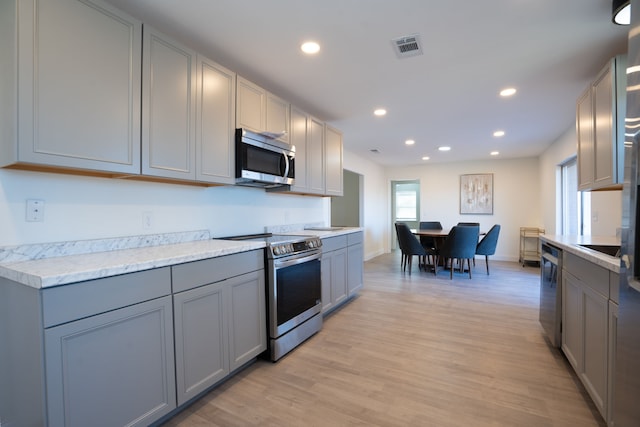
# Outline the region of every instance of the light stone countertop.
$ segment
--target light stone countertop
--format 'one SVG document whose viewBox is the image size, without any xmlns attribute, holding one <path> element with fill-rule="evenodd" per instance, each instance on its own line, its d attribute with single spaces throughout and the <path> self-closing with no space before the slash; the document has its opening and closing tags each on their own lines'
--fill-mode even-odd
<svg viewBox="0 0 640 427">
<path fill-rule="evenodd" d="M 322 238 L 336 237 L 337 236 L 354 233 L 355 232 L 364 231 L 364 227 L 339 227 L 340 229 L 331 230 L 309 229 L 310 228 L 305 229 L 295 230 L 284 232 L 282 234 L 292 235 L 315 236 Z"/>
<path fill-rule="evenodd" d="M 136 248 L 53 257 L 0 264 L 0 277 L 36 288 L 42 288 L 101 278 L 188 262 L 264 248 L 266 243 L 261 242 L 214 240 L 209 239 L 195 241 Z"/>
<path fill-rule="evenodd" d="M 593 263 L 616 273 L 620 273 L 620 258 L 613 257 L 590 249 L 581 247 L 576 245 L 585 244 L 615 246 L 620 246 L 620 238 L 611 236 L 573 236 L 551 235 L 541 235 L 540 240 L 551 244 L 567 252 L 578 256 Z"/>
</svg>

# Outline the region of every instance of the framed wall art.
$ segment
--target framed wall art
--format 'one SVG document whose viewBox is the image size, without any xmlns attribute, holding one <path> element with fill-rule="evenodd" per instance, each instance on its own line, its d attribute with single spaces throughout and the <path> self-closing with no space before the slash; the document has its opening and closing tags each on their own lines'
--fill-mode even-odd
<svg viewBox="0 0 640 427">
<path fill-rule="evenodd" d="M 466 174 L 460 176 L 460 214 L 484 214 L 493 215 L 493 174 Z"/>
</svg>

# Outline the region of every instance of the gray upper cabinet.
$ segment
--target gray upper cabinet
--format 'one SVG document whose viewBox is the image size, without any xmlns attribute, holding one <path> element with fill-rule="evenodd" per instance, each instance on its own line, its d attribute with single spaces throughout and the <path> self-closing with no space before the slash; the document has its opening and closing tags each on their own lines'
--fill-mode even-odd
<svg viewBox="0 0 640 427">
<path fill-rule="evenodd" d="M 283 134 L 277 139 L 286 143 L 290 143 L 290 104 L 286 101 L 270 93 L 267 93 L 266 104 L 266 126 L 265 130 L 270 133 L 279 134 Z"/>
<path fill-rule="evenodd" d="M 198 54 L 197 63 L 197 95 L 196 146 L 196 177 L 197 181 L 225 184 L 233 184 L 235 180 L 235 137 L 236 105 L 236 75 L 231 71 Z"/>
<path fill-rule="evenodd" d="M 326 168 L 325 177 L 325 194 L 329 196 L 343 196 L 343 141 L 341 132 L 327 125 L 325 131 Z"/>
<path fill-rule="evenodd" d="M 290 143 L 290 104 L 286 101 L 274 95 L 257 85 L 239 76 L 237 80 L 236 123 L 238 128 L 244 128 L 258 133 L 267 132 L 275 134 L 279 134 L 283 133 L 285 134 L 277 139 L 286 143 Z"/>
<path fill-rule="evenodd" d="M 142 123 L 142 174 L 146 175 L 191 180 L 195 180 L 196 80 L 196 53 L 150 28 L 145 26 L 144 33 L 143 60 Z"/>
<path fill-rule="evenodd" d="M 626 56 L 622 55 L 611 59 L 598 75 L 593 83 L 578 100 L 576 114 L 576 127 L 578 139 L 579 183 L 579 190 L 593 190 L 607 188 L 622 184 L 623 180 L 624 146 L 624 126 L 626 93 Z"/>
<path fill-rule="evenodd" d="M 307 148 L 307 161 L 306 165 L 307 169 L 308 193 L 321 195 L 325 195 L 325 146 L 324 142 L 325 134 L 325 127 L 324 123 L 310 116 L 308 121 Z"/>
<path fill-rule="evenodd" d="M 294 183 L 290 191 L 304 193 L 308 192 L 307 163 L 307 136 L 308 116 L 306 113 L 294 106 L 291 106 L 291 126 L 290 141 L 291 145 L 295 147 L 295 178 Z"/>
<path fill-rule="evenodd" d="M 141 22 L 98 0 L 7 1 L 0 2 L 0 53 L 3 59 L 0 88 L 0 124 L 3 129 L 2 148 L 0 152 L 0 163 L 5 166 L 14 164 L 47 166 L 131 174 L 140 174 L 140 96 L 141 74 Z"/>
<path fill-rule="evenodd" d="M 250 130 L 256 132 L 263 132 L 266 128 L 266 91 L 260 87 L 238 75 L 237 80 L 236 105 L 236 127 Z"/>
</svg>

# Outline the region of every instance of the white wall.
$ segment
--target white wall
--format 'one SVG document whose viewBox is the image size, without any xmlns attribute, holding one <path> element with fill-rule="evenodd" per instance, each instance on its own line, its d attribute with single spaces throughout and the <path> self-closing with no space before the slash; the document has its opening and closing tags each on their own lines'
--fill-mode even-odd
<svg viewBox="0 0 640 427">
<path fill-rule="evenodd" d="M 259 189 L 236 187 L 198 187 L 182 185 L 143 182 L 8 170 L 0 170 L 0 246 L 35 243 L 101 238 L 208 229 L 215 236 L 264 232 L 264 226 L 316 222 L 329 223 L 329 198 L 324 198 L 272 193 Z M 26 200 L 32 198 L 45 200 L 45 222 L 25 222 Z M 148 229 L 143 227 L 143 212 L 152 212 L 152 227 Z"/>
<path fill-rule="evenodd" d="M 389 245 L 385 240 L 387 236 L 387 232 L 389 225 L 389 210 L 387 201 L 390 189 L 386 176 L 384 168 L 347 150 L 343 150 L 344 162 L 344 168 L 356 173 L 363 175 L 364 201 L 363 207 L 364 215 L 365 239 L 364 246 L 365 260 L 368 260 L 385 252 L 385 248 Z"/>
<path fill-rule="evenodd" d="M 573 123 L 540 157 L 540 187 L 544 189 L 540 195 L 540 203 L 543 213 L 543 226 L 548 234 L 559 234 L 561 229 L 561 219 L 558 211 L 561 201 L 558 189 L 558 166 L 577 154 L 577 137 Z M 622 191 L 591 192 L 591 235 L 612 236 L 616 234 L 616 229 L 621 227 L 622 209 Z"/>
<path fill-rule="evenodd" d="M 439 220 L 445 229 L 450 228 L 460 221 L 480 222 L 482 230 L 487 230 L 494 224 L 501 224 L 501 233 L 494 258 L 500 260 L 518 261 L 519 255 L 519 230 L 520 226 L 537 227 L 542 224 L 540 205 L 539 166 L 537 158 L 526 158 L 450 163 L 409 167 L 391 168 L 387 170 L 388 180 L 384 188 L 389 189 L 391 180 L 418 179 L 421 186 L 421 220 Z M 494 215 L 460 215 L 460 174 L 494 173 Z M 392 228 L 389 222 L 386 229 L 391 233 Z M 390 249 L 387 243 L 386 250 Z"/>
</svg>

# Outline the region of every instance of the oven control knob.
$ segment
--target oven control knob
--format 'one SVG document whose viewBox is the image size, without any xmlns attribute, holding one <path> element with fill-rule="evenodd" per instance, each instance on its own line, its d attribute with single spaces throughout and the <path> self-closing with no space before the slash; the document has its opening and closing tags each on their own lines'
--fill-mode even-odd
<svg viewBox="0 0 640 427">
<path fill-rule="evenodd" d="M 275 255 L 279 255 L 280 253 L 280 247 L 278 246 L 274 246 L 273 248 L 273 252 Z"/>
</svg>

